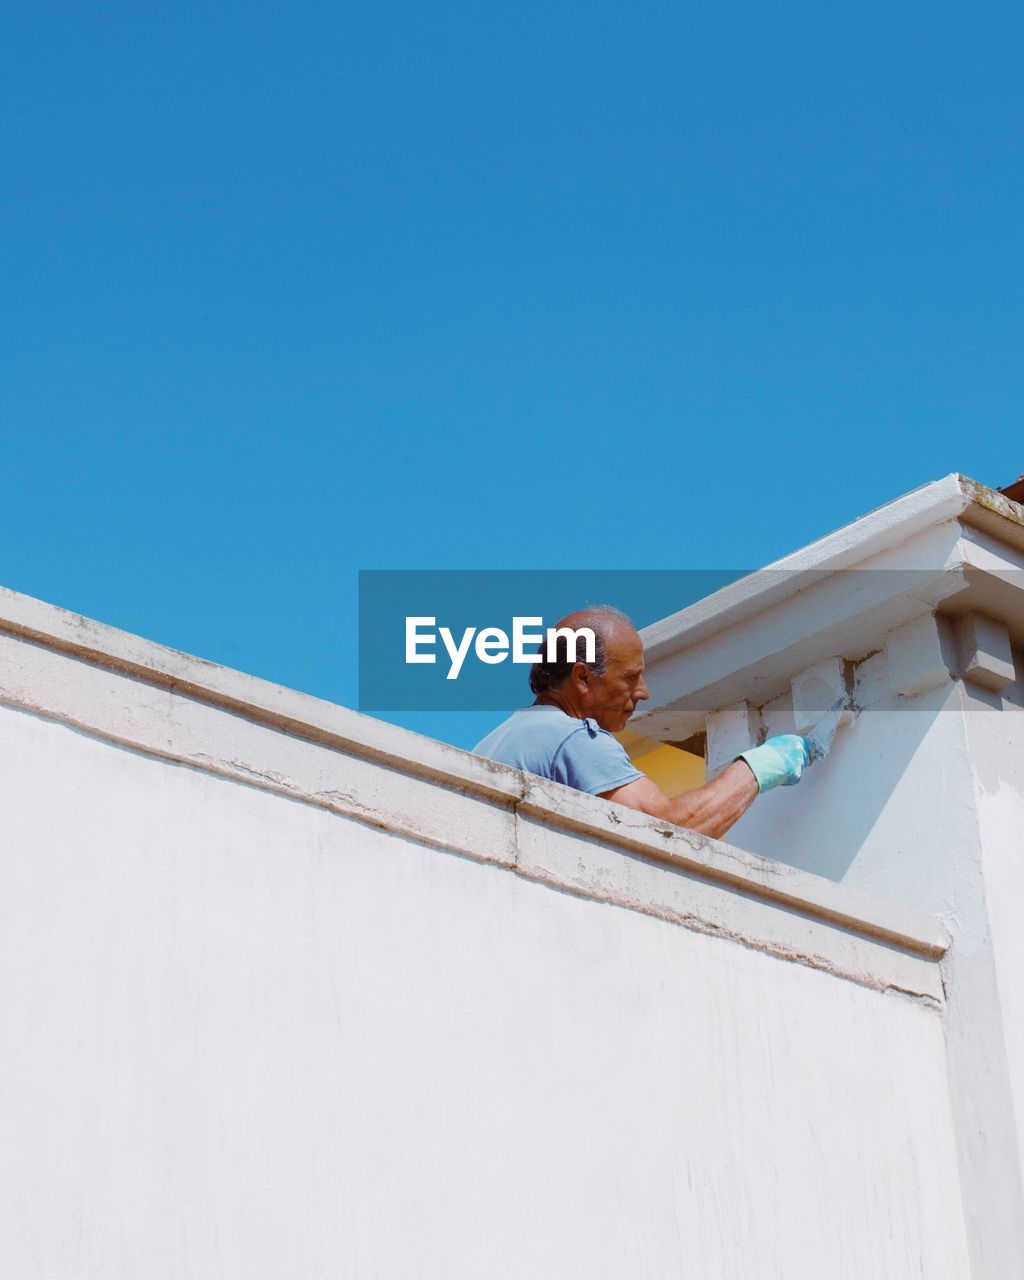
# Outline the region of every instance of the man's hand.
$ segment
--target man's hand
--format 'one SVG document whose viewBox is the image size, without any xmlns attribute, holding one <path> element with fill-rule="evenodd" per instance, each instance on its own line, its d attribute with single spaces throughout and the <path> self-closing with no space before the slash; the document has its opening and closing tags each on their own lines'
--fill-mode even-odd
<svg viewBox="0 0 1024 1280">
<path fill-rule="evenodd" d="M 780 735 L 769 739 L 761 746 L 744 752 L 712 782 L 671 799 L 650 779 L 639 779 L 602 795 L 606 798 L 704 834 L 720 838 L 743 814 L 758 794 L 779 785 L 793 785 L 799 781 L 805 769 L 821 757 L 812 751 L 808 740 L 798 735 Z"/>
<path fill-rule="evenodd" d="M 812 751 L 809 740 L 793 733 L 770 738 L 761 746 L 741 753 L 738 759 L 746 762 L 757 780 L 759 792 L 767 791 L 779 785 L 795 785 L 800 779 L 805 769 L 820 757 Z"/>
<path fill-rule="evenodd" d="M 745 762 L 738 760 L 731 764 L 712 782 L 671 799 L 651 779 L 641 778 L 601 795 L 606 798 L 703 834 L 719 838 L 736 822 L 758 794 L 758 783 L 751 768 Z"/>
</svg>

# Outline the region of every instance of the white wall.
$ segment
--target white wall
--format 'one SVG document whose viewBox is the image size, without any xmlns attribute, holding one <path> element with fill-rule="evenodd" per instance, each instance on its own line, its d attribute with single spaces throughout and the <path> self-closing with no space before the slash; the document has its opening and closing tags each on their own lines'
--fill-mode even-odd
<svg viewBox="0 0 1024 1280">
<path fill-rule="evenodd" d="M 798 786 L 762 796 L 728 835 L 733 844 L 781 864 L 826 876 L 839 885 L 931 914 L 946 923 L 951 941 L 942 963 L 946 1056 L 972 1280 L 1002 1280 L 1024 1274 L 1024 951 L 1018 922 L 1024 902 L 1024 652 L 1024 508 L 958 474 L 919 489 L 652 626 L 644 632 L 652 700 L 630 728 L 667 741 L 681 741 L 706 728 L 711 773 L 766 735 L 805 730 L 840 696 L 858 718 L 839 732 L 828 761 L 812 768 Z"/>
<path fill-rule="evenodd" d="M 0 843 L 0 1275 L 53 1277 L 341 1277 L 728 1278 L 736 1280 L 966 1276 L 968 1266 L 945 1052 L 938 944 L 895 943 L 859 896 L 557 787 L 531 788 L 516 774 L 389 730 L 357 756 L 34 644 L 6 637 L 0 645 Z M 416 779 L 401 772 L 394 744 L 427 761 Z"/>
<path fill-rule="evenodd" d="M 995 991 L 994 1008 L 998 1017 L 1012 1089 L 1019 1166 L 1024 1164 L 1024 939 L 1020 926 L 1020 909 L 1024 899 L 1024 655 L 1017 655 L 1017 681 L 998 695 L 965 685 L 965 726 L 971 762 L 981 851 L 988 930 L 985 937 L 991 948 Z"/>
<path fill-rule="evenodd" d="M 856 672 L 855 700 L 861 709 L 854 723 L 840 729 L 828 760 L 811 768 L 799 785 L 762 796 L 729 834 L 737 845 L 885 898 L 931 911 L 947 921 L 954 943 L 943 965 L 948 1000 L 946 1021 L 950 1085 L 968 1218 L 973 1280 L 1002 1280 L 1024 1268 L 1024 950 L 1019 921 L 1024 892 L 1024 663 L 1018 654 L 1016 683 L 996 693 L 942 672 L 936 686 L 910 697 L 894 690 L 883 636 L 877 653 Z M 936 633 L 953 666 L 951 624 L 939 618 Z"/>
</svg>

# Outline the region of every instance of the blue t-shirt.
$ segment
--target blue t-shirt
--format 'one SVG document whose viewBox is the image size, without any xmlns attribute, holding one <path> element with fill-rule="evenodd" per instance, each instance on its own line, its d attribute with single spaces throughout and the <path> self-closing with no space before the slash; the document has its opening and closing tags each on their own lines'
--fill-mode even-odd
<svg viewBox="0 0 1024 1280">
<path fill-rule="evenodd" d="M 555 705 L 530 705 L 517 711 L 485 737 L 474 749 L 476 753 L 591 794 L 605 793 L 642 777 L 617 739 L 590 718 L 578 719 L 568 715 Z"/>
</svg>

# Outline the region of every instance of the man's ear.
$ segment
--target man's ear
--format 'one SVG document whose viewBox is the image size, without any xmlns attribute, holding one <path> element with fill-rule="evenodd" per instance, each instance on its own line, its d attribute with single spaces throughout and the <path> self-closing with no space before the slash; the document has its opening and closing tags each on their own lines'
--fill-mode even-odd
<svg viewBox="0 0 1024 1280">
<path fill-rule="evenodd" d="M 592 673 L 591 669 L 584 662 L 578 662 L 573 664 L 571 676 L 575 688 L 582 690 L 588 690 L 591 682 Z"/>
</svg>

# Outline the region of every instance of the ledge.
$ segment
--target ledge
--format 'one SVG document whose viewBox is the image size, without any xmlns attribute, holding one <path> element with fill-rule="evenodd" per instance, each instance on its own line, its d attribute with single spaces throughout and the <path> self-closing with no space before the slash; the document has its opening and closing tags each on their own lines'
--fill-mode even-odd
<svg viewBox="0 0 1024 1280">
<path fill-rule="evenodd" d="M 940 919 L 903 906 L 882 901 L 855 889 L 654 818 L 639 811 L 576 791 L 531 775 L 522 775 L 526 784 L 519 811 L 542 818 L 554 825 L 575 831 L 774 904 L 795 909 L 809 916 L 932 958 L 940 958 L 949 947 L 949 935 Z"/>
<path fill-rule="evenodd" d="M 443 779 L 499 800 L 518 796 L 518 787 L 502 768 L 485 759 L 333 703 L 153 642 L 0 586 L 0 633 L 27 640 L 92 665 L 196 700 L 315 743 L 382 764 L 393 765 L 414 776 Z"/>
<path fill-rule="evenodd" d="M 894 989 L 937 1002 L 943 997 L 937 962 L 950 944 L 940 921 L 744 851 L 295 691 L 192 657 L 6 590 L 0 590 L 0 704 L 75 727 L 112 743 L 265 790 L 588 898 L 639 911 L 881 989 Z"/>
</svg>

